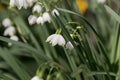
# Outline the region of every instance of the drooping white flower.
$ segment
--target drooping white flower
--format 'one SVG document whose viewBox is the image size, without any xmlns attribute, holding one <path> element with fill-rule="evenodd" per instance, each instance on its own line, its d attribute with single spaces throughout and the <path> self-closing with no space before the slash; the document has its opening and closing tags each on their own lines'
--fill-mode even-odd
<svg viewBox="0 0 120 80">
<path fill-rule="evenodd" d="M 60 15 L 57 9 L 53 9 L 52 11 L 52 15 L 55 16 L 55 17 Z"/>
<path fill-rule="evenodd" d="M 16 36 L 14 35 L 10 37 L 11 40 L 18 41 L 20 39 Z M 9 42 L 8 45 L 11 46 L 12 46 L 12 43 Z"/>
<path fill-rule="evenodd" d="M 13 36 L 15 32 L 15 28 L 13 26 L 9 26 L 11 27 L 6 28 L 3 35 L 6 36 Z"/>
<path fill-rule="evenodd" d="M 16 0 L 10 0 L 10 4 L 9 2 L 10 7 L 15 7 L 16 5 Z"/>
<path fill-rule="evenodd" d="M 38 18 L 36 22 L 38 24 L 43 24 L 44 22 L 43 16 L 42 18 L 41 16 L 39 17 Z"/>
<path fill-rule="evenodd" d="M 36 23 L 37 17 L 35 15 L 31 15 L 28 17 L 28 21 L 30 25 L 32 25 Z"/>
<path fill-rule="evenodd" d="M 37 4 L 37 6 L 36 4 L 33 8 L 33 12 L 35 12 L 40 13 L 42 9 L 42 7 L 41 6 Z"/>
<path fill-rule="evenodd" d="M 105 0 L 97 0 L 98 3 L 105 3 L 107 1 Z"/>
<path fill-rule="evenodd" d="M 58 34 L 54 34 L 50 35 L 47 39 L 46 42 L 48 42 L 52 44 L 52 46 L 54 46 L 58 44 L 58 45 L 63 46 L 65 45 L 65 40 L 62 35 Z"/>
<path fill-rule="evenodd" d="M 68 41 L 66 45 L 66 48 L 69 49 L 73 49 L 74 47 L 70 41 Z"/>
<path fill-rule="evenodd" d="M 22 8 L 24 4 L 24 0 L 16 0 L 16 5 L 18 9 L 21 9 Z"/>
<path fill-rule="evenodd" d="M 10 6 L 11 7 L 15 7 L 15 6 L 19 9 L 23 8 L 22 7 L 26 9 L 26 8 L 30 6 L 36 1 L 38 0 L 10 0 L 10 4 L 9 2 Z"/>
<path fill-rule="evenodd" d="M 48 12 L 44 12 L 43 14 L 43 18 L 45 22 L 49 22 L 50 24 L 51 20 L 50 16 Z"/>
<path fill-rule="evenodd" d="M 23 8 L 27 9 L 27 8 L 29 5 L 27 1 L 28 0 L 23 0 Z"/>
<path fill-rule="evenodd" d="M 14 35 L 9 38 L 12 40 L 18 41 L 20 39 L 16 36 Z"/>
<path fill-rule="evenodd" d="M 4 27 L 8 27 L 11 26 L 12 23 L 10 19 L 9 18 L 5 18 L 2 22 L 2 24 Z"/>
<path fill-rule="evenodd" d="M 37 0 L 27 0 L 28 5 L 30 6 L 34 5 L 32 4 L 38 1 Z"/>
<path fill-rule="evenodd" d="M 39 76 L 34 76 L 31 80 L 44 80 L 38 77 Z"/>
</svg>

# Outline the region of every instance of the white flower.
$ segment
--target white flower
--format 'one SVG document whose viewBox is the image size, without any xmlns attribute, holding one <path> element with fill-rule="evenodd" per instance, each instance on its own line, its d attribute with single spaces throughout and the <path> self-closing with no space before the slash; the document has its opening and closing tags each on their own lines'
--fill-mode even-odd
<svg viewBox="0 0 120 80">
<path fill-rule="evenodd" d="M 50 35 L 47 39 L 46 42 L 48 42 L 52 44 L 52 46 L 54 46 L 58 44 L 58 45 L 63 46 L 65 45 L 65 40 L 62 35 L 58 34 L 54 34 Z"/>
<path fill-rule="evenodd" d="M 37 1 L 38 0 L 10 0 L 10 4 L 9 2 L 10 7 L 15 7 L 16 5 L 18 9 L 21 9 L 22 7 L 26 9 L 27 7 L 32 5 L 33 3 Z"/>
<path fill-rule="evenodd" d="M 36 23 L 37 17 L 35 15 L 31 15 L 28 17 L 28 21 L 30 25 L 32 25 Z"/>
<path fill-rule="evenodd" d="M 11 40 L 18 41 L 20 39 L 16 36 L 14 35 L 10 37 Z M 8 43 L 9 46 L 12 46 L 12 43 Z"/>
<path fill-rule="evenodd" d="M 98 3 L 105 3 L 107 1 L 105 0 L 97 0 Z"/>
<path fill-rule="evenodd" d="M 18 9 L 21 9 L 23 7 L 24 1 L 25 0 L 16 0 L 16 5 Z"/>
<path fill-rule="evenodd" d="M 37 0 L 27 0 L 28 5 L 30 6 L 34 5 L 32 4 L 38 1 Z"/>
<path fill-rule="evenodd" d="M 39 17 L 38 18 L 36 22 L 38 24 L 43 24 L 44 22 L 43 16 L 42 18 L 41 16 Z"/>
<path fill-rule="evenodd" d="M 37 6 L 36 4 L 33 8 L 33 12 L 35 12 L 40 13 L 42 9 L 42 7 L 41 6 L 37 4 Z"/>
<path fill-rule="evenodd" d="M 42 79 L 41 79 L 37 76 L 35 76 L 30 80 L 44 80 Z"/>
<path fill-rule="evenodd" d="M 5 36 L 9 35 L 7 36 L 13 36 L 15 32 L 15 28 L 13 26 L 9 26 L 11 27 L 6 28 L 4 32 L 4 36 Z"/>
<path fill-rule="evenodd" d="M 20 40 L 19 39 L 18 37 L 14 35 L 15 36 L 11 36 L 10 39 L 16 41 Z"/>
<path fill-rule="evenodd" d="M 23 0 L 23 8 L 27 9 L 27 8 L 29 5 L 27 1 L 28 0 Z"/>
<path fill-rule="evenodd" d="M 16 0 L 10 0 L 10 4 L 9 2 L 10 7 L 15 7 L 16 3 Z"/>
<path fill-rule="evenodd" d="M 9 18 L 5 18 L 2 22 L 2 23 L 4 27 L 8 27 L 12 25 L 10 24 L 12 24 L 10 19 Z"/>
<path fill-rule="evenodd" d="M 43 18 L 45 22 L 49 22 L 50 24 L 51 20 L 50 16 L 48 12 L 44 12 L 43 14 Z"/>
<path fill-rule="evenodd" d="M 68 41 L 66 45 L 66 48 L 69 49 L 73 49 L 74 47 L 70 41 Z"/>
<path fill-rule="evenodd" d="M 57 9 L 53 9 L 52 11 L 52 15 L 55 16 L 59 16 L 60 15 Z"/>
</svg>

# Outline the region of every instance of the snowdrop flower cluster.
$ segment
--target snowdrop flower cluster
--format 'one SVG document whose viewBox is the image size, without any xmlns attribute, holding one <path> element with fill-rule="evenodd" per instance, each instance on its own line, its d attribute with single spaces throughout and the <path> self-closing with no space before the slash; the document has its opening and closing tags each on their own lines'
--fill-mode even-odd
<svg viewBox="0 0 120 80">
<path fill-rule="evenodd" d="M 107 1 L 105 0 L 97 0 L 98 3 L 105 3 Z"/>
<path fill-rule="evenodd" d="M 43 8 L 44 10 L 43 6 L 39 5 L 40 4 L 35 4 L 33 7 L 32 12 L 35 13 L 40 14 L 40 16 L 35 15 L 37 14 L 33 15 L 35 14 L 29 16 L 28 19 L 29 24 L 32 25 L 36 23 L 39 24 L 44 24 L 46 22 L 50 23 L 51 21 L 50 13 L 46 11 L 44 13 L 43 10 L 44 12 Z M 57 9 L 53 9 L 51 12 L 51 15 L 55 17 L 60 15 Z"/>
<path fill-rule="evenodd" d="M 50 22 L 49 23 L 51 22 L 51 18 L 48 12 L 44 12 L 43 15 L 38 17 L 36 21 L 37 24 L 42 24 L 46 22 Z"/>
<path fill-rule="evenodd" d="M 2 21 L 2 25 L 6 28 L 3 34 L 5 36 L 9 36 L 10 38 L 11 39 L 17 41 L 20 39 L 15 35 L 16 30 L 15 32 L 15 27 L 11 25 L 13 24 L 12 23 L 10 19 L 9 18 L 6 18 Z M 8 44 L 11 45 L 11 43 Z"/>
<path fill-rule="evenodd" d="M 35 76 L 30 80 L 42 80 L 44 79 L 37 77 L 39 76 Z"/>
<path fill-rule="evenodd" d="M 64 46 L 66 44 L 66 48 L 69 49 L 73 49 L 74 48 L 71 42 L 69 41 L 68 40 L 67 44 L 64 38 L 61 34 L 54 34 L 50 35 L 47 39 L 46 42 L 48 42 L 52 44 L 52 46 L 54 46 L 58 44 L 60 46 Z"/>
<path fill-rule="evenodd" d="M 36 11 L 39 15 L 41 12 L 42 16 L 38 16 L 38 17 L 35 15 L 31 15 L 28 17 L 28 21 L 30 25 L 32 25 L 36 23 L 38 24 L 42 24 L 46 22 L 49 22 L 50 24 L 51 20 L 49 13 L 47 12 L 42 13 L 42 7 L 40 5 L 36 4 L 33 8 L 33 12 L 35 13 Z"/>
<path fill-rule="evenodd" d="M 10 0 L 10 4 L 9 2 L 10 7 L 17 7 L 19 9 L 23 8 L 22 7 L 26 9 L 27 7 L 32 6 L 33 3 L 37 1 L 38 0 Z"/>
</svg>

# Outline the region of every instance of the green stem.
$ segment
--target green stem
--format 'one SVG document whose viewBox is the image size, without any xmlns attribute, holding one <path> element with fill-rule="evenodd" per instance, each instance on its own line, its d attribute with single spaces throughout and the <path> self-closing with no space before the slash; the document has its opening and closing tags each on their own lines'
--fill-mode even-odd
<svg viewBox="0 0 120 80">
<path fill-rule="evenodd" d="M 73 72 L 77 70 L 77 67 L 73 58 L 73 57 L 68 54 L 70 52 L 68 52 L 64 49 L 66 57 L 67 57 L 68 61 Z M 74 77 L 76 78 L 74 79 L 78 80 L 81 80 L 80 76 L 78 75 Z"/>
</svg>

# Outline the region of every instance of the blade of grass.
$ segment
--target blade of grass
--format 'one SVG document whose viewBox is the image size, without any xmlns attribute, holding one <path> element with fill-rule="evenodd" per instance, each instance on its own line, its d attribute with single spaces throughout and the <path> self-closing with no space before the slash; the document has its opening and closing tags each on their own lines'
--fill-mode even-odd
<svg viewBox="0 0 120 80">
<path fill-rule="evenodd" d="M 18 46 L 20 46 L 34 52 L 34 53 L 31 54 L 36 54 L 36 56 L 38 56 L 41 60 L 46 61 L 52 60 L 50 59 L 45 55 L 44 54 L 43 52 L 34 48 L 27 44 L 24 44 L 24 43 L 12 40 L 9 39 L 4 37 L 0 36 L 0 40 L 5 42 L 9 43 L 9 42 Z"/>
<path fill-rule="evenodd" d="M 15 57 L 11 55 L 7 49 L 4 49 L 0 48 L 0 55 L 10 66 L 19 77 L 21 80 L 30 80 L 30 77 L 28 73 L 24 70 L 17 64 L 16 59 Z"/>
</svg>

